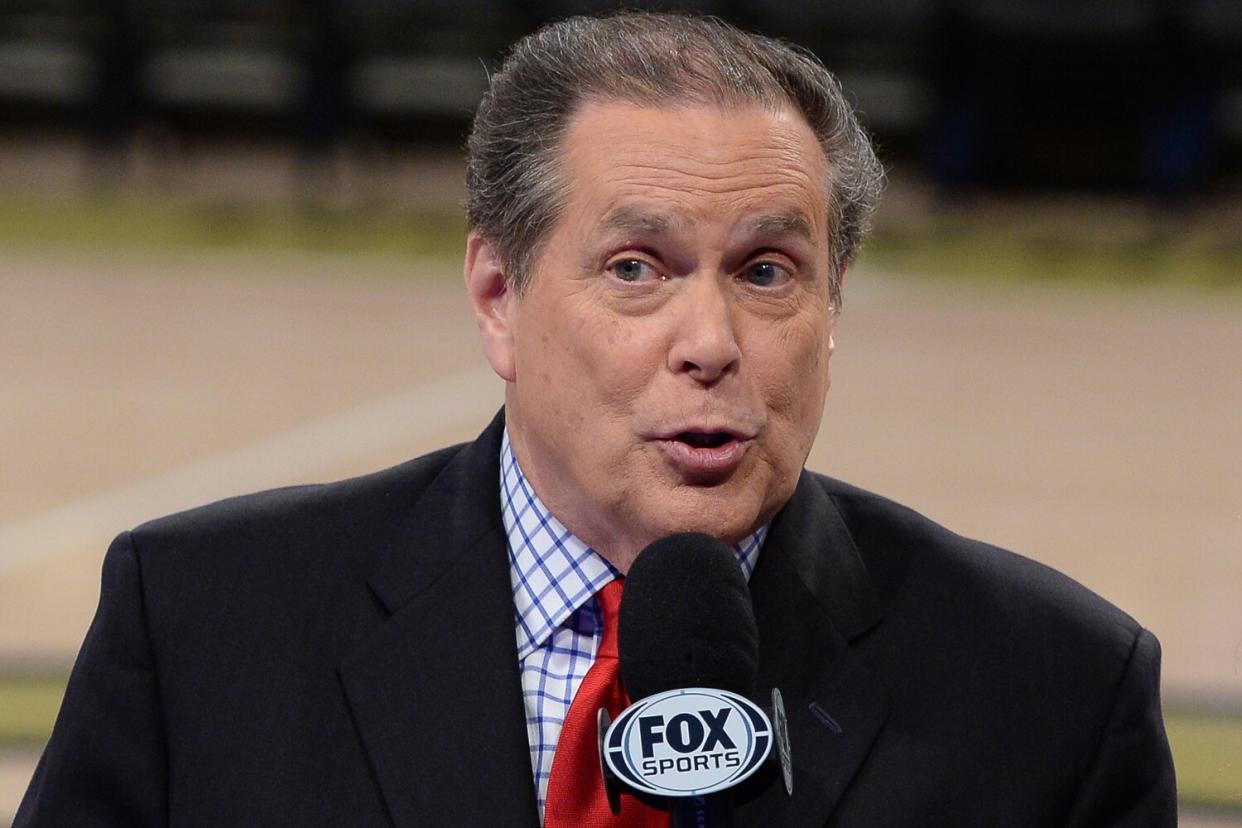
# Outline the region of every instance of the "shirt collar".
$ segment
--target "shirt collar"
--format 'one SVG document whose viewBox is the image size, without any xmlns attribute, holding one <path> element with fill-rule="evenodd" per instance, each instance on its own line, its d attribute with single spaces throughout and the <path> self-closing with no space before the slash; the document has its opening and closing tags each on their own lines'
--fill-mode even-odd
<svg viewBox="0 0 1242 828">
<path fill-rule="evenodd" d="M 598 553 L 575 536 L 544 506 L 523 474 L 512 450 L 506 427 L 503 435 L 500 456 L 500 497 L 510 559 L 510 572 L 515 608 L 515 623 L 519 661 L 545 644 L 559 626 L 564 624 L 604 586 L 619 576 L 619 572 Z M 746 578 L 752 573 L 768 530 L 767 524 L 732 547 Z"/>
</svg>

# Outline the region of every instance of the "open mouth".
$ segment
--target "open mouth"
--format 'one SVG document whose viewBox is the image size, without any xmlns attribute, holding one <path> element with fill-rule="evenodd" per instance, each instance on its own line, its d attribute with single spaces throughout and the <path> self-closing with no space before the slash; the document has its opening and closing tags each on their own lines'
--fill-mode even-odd
<svg viewBox="0 0 1242 828">
<path fill-rule="evenodd" d="M 741 464 L 749 449 L 753 439 L 730 431 L 709 431 L 687 430 L 659 440 L 661 448 L 672 465 L 691 483 L 706 483 L 713 484 L 728 476 Z"/>
<path fill-rule="evenodd" d="M 728 430 L 693 429 L 668 434 L 657 439 L 658 444 L 667 459 L 683 477 L 684 481 L 693 485 L 702 483 L 713 485 L 732 474 L 739 466 L 751 448 L 754 438 L 746 434 Z"/>
<path fill-rule="evenodd" d="M 694 448 L 718 448 L 735 439 L 733 435 L 725 432 L 680 432 L 675 439 Z"/>
</svg>

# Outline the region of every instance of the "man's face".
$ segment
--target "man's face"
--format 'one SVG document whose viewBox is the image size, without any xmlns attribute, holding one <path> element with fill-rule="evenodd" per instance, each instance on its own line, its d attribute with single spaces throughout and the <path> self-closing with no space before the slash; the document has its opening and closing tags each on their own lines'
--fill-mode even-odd
<svg viewBox="0 0 1242 828">
<path fill-rule="evenodd" d="M 495 251 L 479 238 L 471 238 L 466 273 L 490 362 L 507 381 L 507 426 L 518 460 L 546 505 L 574 532 L 624 571 L 645 544 L 676 531 L 701 531 L 733 543 L 768 521 L 790 497 L 817 431 L 829 382 L 834 314 L 830 304 L 824 156 L 806 122 L 793 111 L 690 105 L 656 109 L 622 102 L 591 102 L 574 115 L 564 146 L 565 210 L 541 248 L 528 288 L 520 298 L 497 286 Z"/>
</svg>

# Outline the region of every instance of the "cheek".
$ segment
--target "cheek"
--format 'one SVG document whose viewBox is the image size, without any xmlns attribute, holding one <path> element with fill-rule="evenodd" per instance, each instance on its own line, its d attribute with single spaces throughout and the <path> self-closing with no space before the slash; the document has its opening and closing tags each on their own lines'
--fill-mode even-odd
<svg viewBox="0 0 1242 828">
<path fill-rule="evenodd" d="M 792 320 L 775 333 L 765 355 L 769 370 L 769 388 L 773 395 L 771 407 L 792 412 L 805 409 L 808 405 L 819 407 L 818 400 L 827 387 L 830 339 L 825 328 L 815 320 Z"/>
<path fill-rule="evenodd" d="M 541 408 L 559 410 L 558 420 L 581 433 L 588 422 L 594 431 L 605 421 L 627 419 L 651 385 L 655 374 L 663 364 L 655 332 L 639 320 L 621 319 L 603 312 L 583 313 L 577 307 L 574 313 L 565 312 L 558 320 L 546 319 L 524 361 L 533 374 Z"/>
<path fill-rule="evenodd" d="M 627 319 L 604 315 L 592 329 L 576 340 L 579 360 L 596 397 L 618 410 L 613 413 L 627 413 L 636 401 L 651 389 L 654 381 L 666 363 L 666 353 L 663 347 L 665 337 L 663 328 L 651 319 Z"/>
<path fill-rule="evenodd" d="M 807 322 L 789 326 L 773 339 L 771 346 L 765 354 L 765 364 L 769 367 L 763 378 L 762 387 L 772 426 L 780 443 L 793 453 L 803 455 L 808 452 L 818 430 L 829 381 L 829 340 L 824 327 Z"/>
</svg>

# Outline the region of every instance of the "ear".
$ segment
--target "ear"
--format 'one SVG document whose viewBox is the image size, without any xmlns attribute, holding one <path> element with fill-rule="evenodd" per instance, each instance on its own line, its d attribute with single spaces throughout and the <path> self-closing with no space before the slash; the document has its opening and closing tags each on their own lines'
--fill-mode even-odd
<svg viewBox="0 0 1242 828">
<path fill-rule="evenodd" d="M 496 247 L 477 233 L 471 233 L 468 238 L 464 264 L 464 274 L 470 302 L 477 322 L 485 356 L 495 373 L 507 382 L 513 382 L 516 376 L 512 322 L 511 316 L 515 311 L 515 302 L 506 284 L 504 267 Z"/>
</svg>

